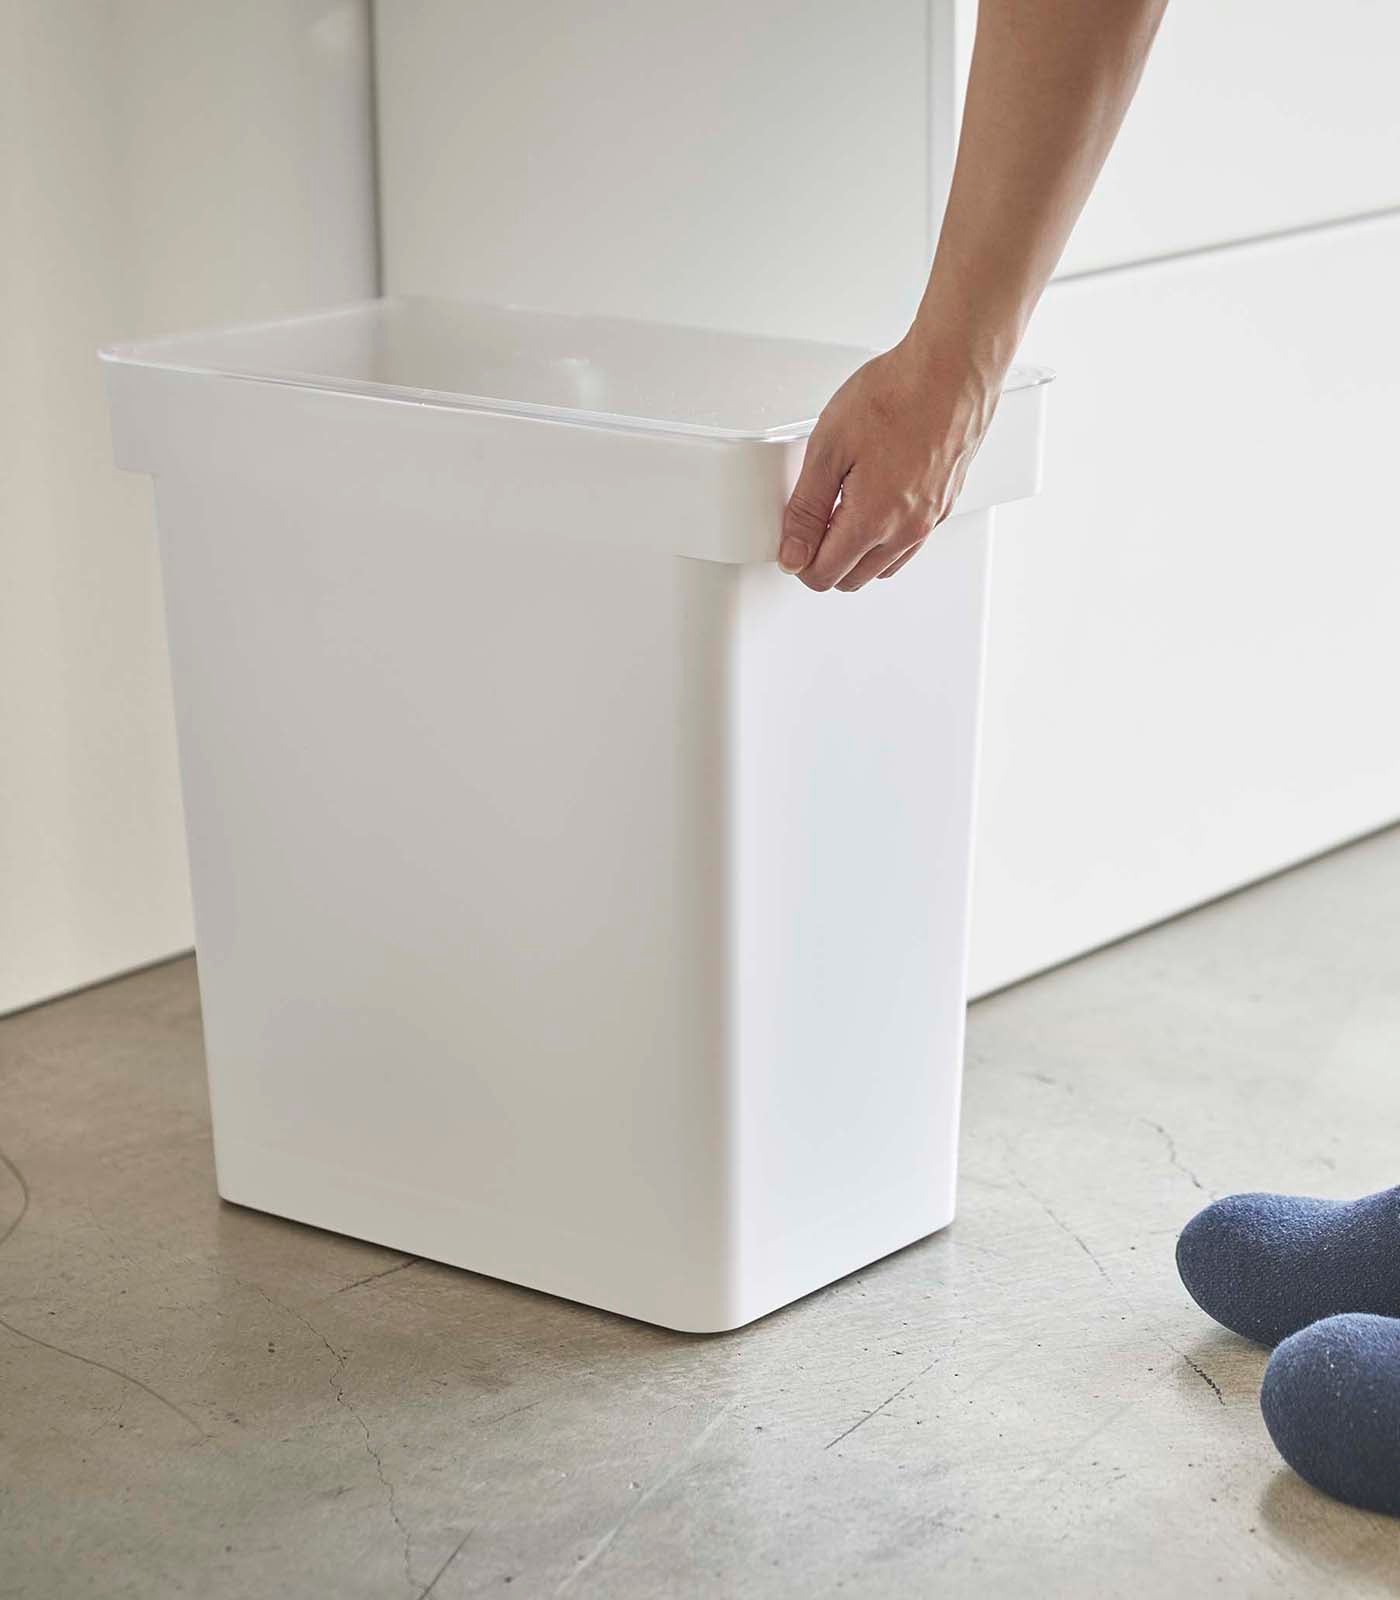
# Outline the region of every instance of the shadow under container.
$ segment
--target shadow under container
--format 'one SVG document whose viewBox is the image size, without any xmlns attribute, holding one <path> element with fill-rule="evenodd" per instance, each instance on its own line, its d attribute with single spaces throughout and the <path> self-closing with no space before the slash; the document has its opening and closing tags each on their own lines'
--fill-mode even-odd
<svg viewBox="0 0 1400 1600">
<path fill-rule="evenodd" d="M 814 344 L 417 299 L 390 299 L 299 319 L 104 351 L 119 465 L 154 476 L 220 1194 L 231 1201 L 680 1330 L 733 1329 L 944 1226 L 954 1214 L 975 773 L 992 507 L 1037 486 L 1046 374 L 1014 372 L 954 515 L 896 580 L 818 596 L 775 566 L 780 521 L 815 415 L 865 352 Z"/>
</svg>

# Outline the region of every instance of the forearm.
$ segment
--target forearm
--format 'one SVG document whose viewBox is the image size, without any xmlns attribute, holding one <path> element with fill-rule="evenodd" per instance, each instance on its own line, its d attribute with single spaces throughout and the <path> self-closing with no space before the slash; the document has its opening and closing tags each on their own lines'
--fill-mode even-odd
<svg viewBox="0 0 1400 1600">
<path fill-rule="evenodd" d="M 1167 0 L 981 0 L 961 138 L 952 187 L 932 271 L 909 339 L 935 359 L 962 358 L 998 386 L 1116 136 L 1145 63 Z"/>
<path fill-rule="evenodd" d="M 854 591 L 901 570 L 951 510 L 995 409 L 1006 370 L 1122 122 L 1167 0 L 981 0 L 961 141 L 950 197 L 927 289 L 910 332 L 898 345 L 860 367 L 829 402 L 815 427 L 784 517 L 779 563 L 811 589 Z"/>
</svg>

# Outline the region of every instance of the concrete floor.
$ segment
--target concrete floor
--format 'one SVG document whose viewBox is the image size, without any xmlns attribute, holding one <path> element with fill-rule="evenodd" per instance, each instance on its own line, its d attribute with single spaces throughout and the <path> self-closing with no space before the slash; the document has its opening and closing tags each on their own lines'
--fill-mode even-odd
<svg viewBox="0 0 1400 1600">
<path fill-rule="evenodd" d="M 1178 1287 L 1171 1262 L 1175 1230 L 1211 1194 L 1265 1186 L 1345 1196 L 1400 1180 L 1400 832 L 1392 832 L 978 1005 L 971 1020 L 961 1217 L 953 1228 L 738 1334 L 683 1337 L 222 1204 L 213 1195 L 194 968 L 184 960 L 0 1021 L 0 1595 L 33 1597 L 512 1596 L 981 1596 L 1382 1595 L 1400 1588 L 1400 1523 L 1339 1508 L 1294 1479 L 1273 1454 L 1255 1403 L 1265 1354 L 1211 1327 Z"/>
</svg>

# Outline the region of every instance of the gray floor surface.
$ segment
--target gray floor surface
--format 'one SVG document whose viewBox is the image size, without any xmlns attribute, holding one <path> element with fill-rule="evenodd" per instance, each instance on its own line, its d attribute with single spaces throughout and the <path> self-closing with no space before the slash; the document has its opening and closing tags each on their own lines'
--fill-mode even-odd
<svg viewBox="0 0 1400 1600">
<path fill-rule="evenodd" d="M 1350 1196 L 1400 1179 L 1400 832 L 1388 833 L 977 1005 L 971 1014 L 960 1219 L 950 1229 L 733 1336 L 683 1337 L 219 1203 L 213 1192 L 194 967 L 183 960 L 0 1021 L 0 1596 L 36 1597 L 394 1597 L 925 1596 L 1364 1596 L 1400 1590 L 1400 1523 L 1336 1507 L 1292 1476 L 1272 1453 L 1255 1401 L 1266 1354 L 1208 1325 L 1176 1282 L 1171 1249 L 1179 1225 L 1213 1194 L 1262 1187 Z"/>
</svg>

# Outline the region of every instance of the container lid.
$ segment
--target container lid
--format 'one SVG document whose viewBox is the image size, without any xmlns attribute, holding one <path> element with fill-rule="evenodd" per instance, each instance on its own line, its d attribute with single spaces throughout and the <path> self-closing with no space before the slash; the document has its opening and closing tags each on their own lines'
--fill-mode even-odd
<svg viewBox="0 0 1400 1600">
<path fill-rule="evenodd" d="M 520 415 L 622 431 L 678 434 L 732 440 L 788 440 L 806 437 L 830 395 L 871 353 L 857 348 L 591 316 L 582 317 L 440 299 L 395 296 L 326 313 L 115 347 L 101 352 L 107 361 L 177 372 L 206 374 L 465 410 Z M 1049 374 L 1030 368 L 1012 371 L 1007 389 L 1046 382 Z"/>
</svg>

